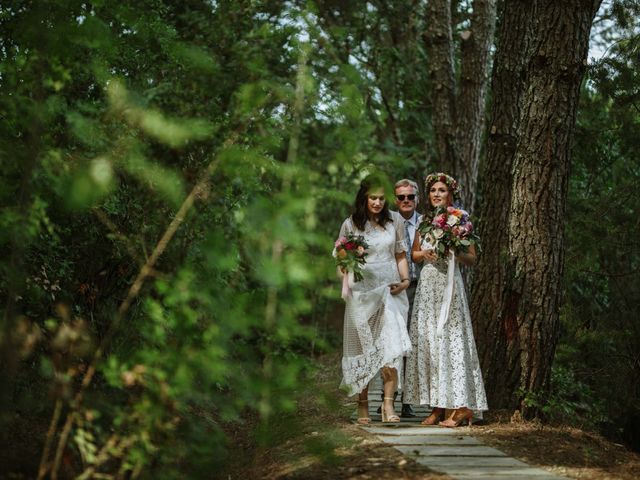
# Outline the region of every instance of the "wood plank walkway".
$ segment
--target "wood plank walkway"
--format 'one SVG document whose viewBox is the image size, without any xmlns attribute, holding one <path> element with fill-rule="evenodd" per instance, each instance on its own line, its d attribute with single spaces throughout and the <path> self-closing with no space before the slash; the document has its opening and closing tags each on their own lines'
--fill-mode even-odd
<svg viewBox="0 0 640 480">
<path fill-rule="evenodd" d="M 417 416 L 413 418 L 401 418 L 401 423 L 391 424 L 381 424 L 381 415 L 376 412 L 382 401 L 382 392 L 380 379 L 375 379 L 371 384 L 369 390 L 369 409 L 372 422 L 369 426 L 361 426 L 364 430 L 377 436 L 381 441 L 389 444 L 407 456 L 435 471 L 443 473 L 453 478 L 464 480 L 476 479 L 481 480 L 495 479 L 500 480 L 559 480 L 565 478 L 539 468 L 533 467 L 517 459 L 510 457 L 500 450 L 485 445 L 479 440 L 471 435 L 473 428 L 461 427 L 454 429 L 436 426 L 426 427 L 418 425 L 430 412 L 424 407 L 414 407 Z M 396 403 L 396 410 L 399 414 L 400 399 Z"/>
</svg>

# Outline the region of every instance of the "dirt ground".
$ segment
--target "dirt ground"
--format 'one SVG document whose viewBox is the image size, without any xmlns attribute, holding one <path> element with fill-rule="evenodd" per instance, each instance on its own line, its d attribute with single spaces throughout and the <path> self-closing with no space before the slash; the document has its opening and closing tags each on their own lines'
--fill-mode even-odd
<svg viewBox="0 0 640 480">
<path fill-rule="evenodd" d="M 503 423 L 489 418 L 483 426 L 461 427 L 465 432 L 471 433 L 485 443 L 495 447 L 514 457 L 555 474 L 577 479 L 600 480 L 618 479 L 631 480 L 640 479 L 640 455 L 628 451 L 622 446 L 609 442 L 598 435 L 567 427 L 549 427 L 536 422 Z M 334 449 L 334 458 L 324 459 L 318 455 L 310 454 L 304 446 L 310 438 L 327 434 L 327 432 L 309 432 L 304 436 L 274 449 L 262 458 L 266 461 L 260 470 L 260 478 L 284 480 L 305 479 L 422 479 L 427 480 L 449 478 L 420 465 L 351 423 L 344 422 L 336 426 L 341 433 L 351 438 L 354 443 Z"/>
<path fill-rule="evenodd" d="M 229 473 L 229 479 L 261 478 L 273 480 L 368 479 L 414 479 L 426 480 L 450 478 L 418 464 L 351 422 L 350 417 L 355 408 L 354 399 L 348 399 L 336 389 L 335 369 L 328 368 L 314 379 L 313 394 L 302 394 L 299 400 L 296 415 L 290 418 L 299 420 L 297 433 L 290 432 L 287 438 L 257 452 L 252 463 Z M 596 480 L 620 479 L 633 480 L 640 478 L 640 454 L 629 451 L 624 446 L 613 443 L 596 434 L 565 426 L 548 426 L 536 421 L 528 422 L 517 419 L 508 412 L 488 412 L 482 424 L 460 428 L 465 433 L 471 433 L 483 442 L 527 463 L 569 478 Z M 325 359 L 329 366 L 336 359 Z"/>
<path fill-rule="evenodd" d="M 472 434 L 487 444 L 499 449 L 512 456 L 528 463 L 548 470 L 556 474 L 572 478 L 595 480 L 616 479 L 632 480 L 640 478 L 640 454 L 629 451 L 622 445 L 611 442 L 597 434 L 566 426 L 550 426 L 537 422 L 512 421 L 506 412 L 497 412 L 488 416 L 486 424 L 472 428 Z"/>
</svg>

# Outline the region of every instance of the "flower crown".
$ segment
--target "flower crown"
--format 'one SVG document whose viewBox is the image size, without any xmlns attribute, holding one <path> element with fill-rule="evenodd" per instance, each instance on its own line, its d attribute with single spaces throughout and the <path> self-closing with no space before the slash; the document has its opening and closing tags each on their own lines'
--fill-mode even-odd
<svg viewBox="0 0 640 480">
<path fill-rule="evenodd" d="M 437 182 L 441 182 L 446 184 L 454 200 L 458 199 L 460 194 L 460 187 L 458 183 L 454 178 L 447 174 L 440 172 L 427 175 L 425 179 L 425 190 L 428 192 L 433 184 Z"/>
</svg>

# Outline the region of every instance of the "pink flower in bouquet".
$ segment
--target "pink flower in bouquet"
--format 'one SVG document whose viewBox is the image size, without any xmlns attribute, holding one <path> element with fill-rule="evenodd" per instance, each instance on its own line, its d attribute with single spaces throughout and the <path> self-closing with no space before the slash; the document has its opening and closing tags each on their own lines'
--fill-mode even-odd
<svg viewBox="0 0 640 480">
<path fill-rule="evenodd" d="M 477 245 L 479 241 L 477 235 L 473 234 L 473 226 L 466 211 L 449 206 L 445 208 L 440 207 L 436 209 L 433 220 L 421 223 L 418 229 L 421 234 L 425 236 L 434 246 L 439 257 L 444 258 L 448 256 L 450 250 L 463 251 L 467 251 L 471 245 Z"/>
<path fill-rule="evenodd" d="M 441 229 L 445 226 L 447 221 L 447 217 L 446 214 L 442 214 L 434 217 L 432 224 L 436 227 Z"/>
</svg>

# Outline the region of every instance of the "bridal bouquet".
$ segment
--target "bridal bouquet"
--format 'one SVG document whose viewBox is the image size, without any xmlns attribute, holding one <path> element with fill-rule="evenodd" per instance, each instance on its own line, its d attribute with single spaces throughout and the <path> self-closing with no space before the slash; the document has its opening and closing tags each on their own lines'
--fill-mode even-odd
<svg viewBox="0 0 640 480">
<path fill-rule="evenodd" d="M 367 254 L 366 250 L 369 246 L 361 235 L 348 234 L 346 237 L 340 237 L 335 243 L 335 247 L 333 253 L 337 266 L 342 268 L 346 272 L 352 272 L 355 283 L 363 279 L 362 271 L 362 267 L 366 262 L 365 258 Z"/>
<path fill-rule="evenodd" d="M 474 232 L 473 226 L 466 211 L 449 206 L 450 207 L 438 207 L 435 211 L 432 222 L 422 222 L 418 228 L 419 233 L 423 236 L 423 239 L 430 243 L 434 248 L 439 258 L 446 258 L 451 249 L 463 252 L 467 251 L 471 245 L 479 245 L 479 238 Z"/>
</svg>

